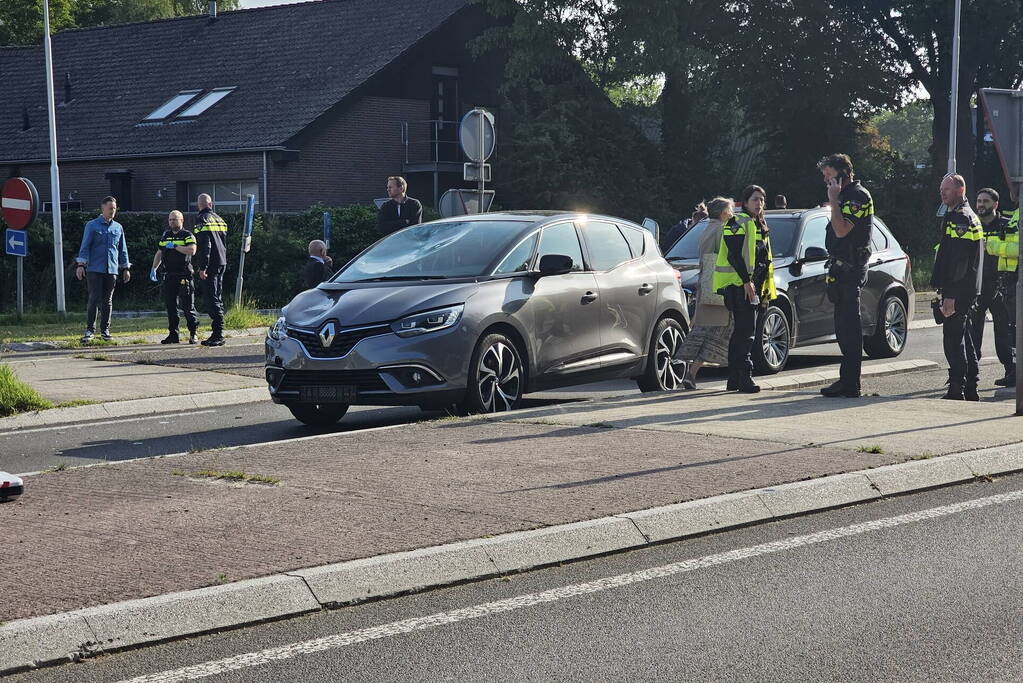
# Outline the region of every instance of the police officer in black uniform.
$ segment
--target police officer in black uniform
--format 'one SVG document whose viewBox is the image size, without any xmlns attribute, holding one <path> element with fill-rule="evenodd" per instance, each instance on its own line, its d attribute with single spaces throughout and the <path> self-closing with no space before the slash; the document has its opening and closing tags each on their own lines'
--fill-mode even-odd
<svg viewBox="0 0 1023 683">
<path fill-rule="evenodd" d="M 981 291 L 983 272 L 984 233 L 981 221 L 966 200 L 966 183 L 961 175 L 950 174 L 943 179 L 940 189 L 942 201 L 947 209 L 942 221 L 944 228 L 935 257 L 932 285 L 938 290 L 943 318 L 943 340 L 944 352 L 949 365 L 949 387 L 944 399 L 978 401 L 977 385 L 979 377 L 979 367 L 971 333 L 971 311 Z"/>
<path fill-rule="evenodd" d="M 863 347 L 863 336 L 860 309 L 860 292 L 866 281 L 871 239 L 874 208 L 871 195 L 854 177 L 853 165 L 849 156 L 844 154 L 832 154 L 822 158 L 818 165 L 826 183 L 831 215 L 826 234 L 826 247 L 829 254 L 827 284 L 828 298 L 834 305 L 834 322 L 837 339 L 842 355 L 839 380 L 831 385 L 820 390 L 825 397 L 857 397 L 861 395 L 860 383 Z"/>
<path fill-rule="evenodd" d="M 1000 272 L 999 263 L 1000 258 L 989 250 L 984 254 L 981 292 L 971 319 L 971 336 L 978 362 L 982 357 L 982 347 L 987 311 L 991 312 L 996 353 L 1005 370 L 1005 376 L 996 383 L 1006 384 L 1015 381 L 1015 366 L 1014 349 L 1015 341 L 1014 318 L 1015 311 L 1008 311 L 1006 307 L 1007 297 L 1003 287 L 1005 277 L 1008 273 Z M 986 243 L 1005 240 L 1010 220 L 998 212 L 999 193 L 991 188 L 983 188 L 977 192 L 976 212 L 982 223 Z M 1011 289 L 1015 288 L 1014 273 Z"/>
<path fill-rule="evenodd" d="M 210 195 L 204 193 L 197 196 L 197 205 L 199 212 L 196 221 L 195 234 L 198 244 L 196 259 L 196 265 L 203 288 L 204 303 L 211 318 L 211 336 L 200 343 L 205 346 L 222 346 L 225 342 L 223 335 L 224 316 L 223 293 L 223 283 L 227 260 L 226 247 L 227 223 L 213 211 L 213 201 Z"/>
<path fill-rule="evenodd" d="M 154 256 L 150 277 L 153 282 L 157 281 L 157 271 L 162 263 L 165 269 L 165 276 L 161 290 L 168 316 L 169 335 L 160 342 L 164 344 L 180 343 L 178 307 L 183 312 L 189 332 L 189 344 L 197 343 L 197 315 L 194 305 L 194 287 L 192 277 L 193 273 L 191 259 L 196 252 L 196 241 L 192 233 L 184 229 L 184 217 L 180 211 L 174 210 L 168 216 L 169 229 L 161 236 L 158 248 Z"/>
</svg>

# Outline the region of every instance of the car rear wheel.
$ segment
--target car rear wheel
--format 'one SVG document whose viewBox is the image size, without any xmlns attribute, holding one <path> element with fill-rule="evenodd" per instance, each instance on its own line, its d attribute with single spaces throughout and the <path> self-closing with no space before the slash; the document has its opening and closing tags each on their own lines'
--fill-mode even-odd
<svg viewBox="0 0 1023 683">
<path fill-rule="evenodd" d="M 905 348 L 908 335 L 908 317 L 905 305 L 899 296 L 893 294 L 886 297 L 883 302 L 874 334 L 864 338 L 864 350 L 870 358 L 887 358 L 899 356 Z"/>
<path fill-rule="evenodd" d="M 678 356 L 685 338 L 685 330 L 679 322 L 669 317 L 659 321 L 651 338 L 645 372 L 637 381 L 640 390 L 645 392 L 658 391 L 671 391 L 679 389 L 688 364 Z"/>
<path fill-rule="evenodd" d="M 758 324 L 754 343 L 751 354 L 756 374 L 776 374 L 784 368 L 788 360 L 791 343 L 791 334 L 788 320 L 784 312 L 776 306 L 768 306 L 758 317 Z"/>
<path fill-rule="evenodd" d="M 348 404 L 304 404 L 287 404 L 288 408 L 296 419 L 309 426 L 320 427 L 332 426 L 344 417 L 349 408 Z"/>
<path fill-rule="evenodd" d="M 521 401 L 525 382 L 525 371 L 518 349 L 510 339 L 500 333 L 491 333 L 482 338 L 478 343 L 471 357 L 466 397 L 463 404 L 463 410 L 470 414 L 503 412 L 517 409 Z"/>
</svg>

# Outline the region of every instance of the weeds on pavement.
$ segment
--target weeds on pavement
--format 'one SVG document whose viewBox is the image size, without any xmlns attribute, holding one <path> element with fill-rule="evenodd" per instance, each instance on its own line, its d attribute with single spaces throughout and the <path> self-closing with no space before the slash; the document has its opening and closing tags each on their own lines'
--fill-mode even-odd
<svg viewBox="0 0 1023 683">
<path fill-rule="evenodd" d="M 23 412 L 43 410 L 53 408 L 54 404 L 41 396 L 27 384 L 17 378 L 12 368 L 5 364 L 0 364 L 0 418 Z"/>
<path fill-rule="evenodd" d="M 224 480 L 274 485 L 278 484 L 282 481 L 278 478 L 260 474 L 250 474 L 240 471 L 197 470 L 187 473 L 180 470 L 175 470 L 171 473 L 176 476 L 183 476 L 214 479 L 215 480 Z"/>
<path fill-rule="evenodd" d="M 873 445 L 869 446 L 862 446 L 857 449 L 857 452 L 863 453 L 878 454 L 884 454 L 885 452 L 881 446 L 877 445 Z"/>
</svg>

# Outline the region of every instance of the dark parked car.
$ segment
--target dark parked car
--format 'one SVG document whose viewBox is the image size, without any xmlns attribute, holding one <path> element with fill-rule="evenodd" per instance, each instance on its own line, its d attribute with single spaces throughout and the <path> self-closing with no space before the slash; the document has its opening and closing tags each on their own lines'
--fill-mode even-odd
<svg viewBox="0 0 1023 683">
<path fill-rule="evenodd" d="M 771 233 L 775 278 L 779 298 L 759 314 L 753 356 L 755 368 L 761 374 L 777 373 L 785 366 L 791 348 L 834 341 L 833 306 L 826 295 L 825 234 L 830 215 L 828 208 L 768 211 L 766 215 Z M 861 303 L 865 353 L 872 358 L 895 357 L 904 350 L 907 339 L 910 304 L 913 294 L 910 259 L 881 219 L 875 217 L 867 282 L 862 292 Z M 683 275 L 683 287 L 691 292 L 698 287 L 698 248 L 700 237 L 708 224 L 706 220 L 695 226 L 669 249 L 666 258 Z"/>
<path fill-rule="evenodd" d="M 309 424 L 330 424 L 340 419 L 351 404 L 443 406 L 460 405 L 469 412 L 491 412 L 515 409 L 526 392 L 613 378 L 635 378 L 643 390 L 677 389 L 685 368 L 675 354 L 690 324 L 678 273 L 665 262 L 651 232 L 623 219 L 556 212 L 508 212 L 446 219 L 410 227 L 386 236 L 353 259 L 328 281 L 295 297 L 267 334 L 265 374 L 273 402 L 286 405 L 299 420 Z"/>
</svg>

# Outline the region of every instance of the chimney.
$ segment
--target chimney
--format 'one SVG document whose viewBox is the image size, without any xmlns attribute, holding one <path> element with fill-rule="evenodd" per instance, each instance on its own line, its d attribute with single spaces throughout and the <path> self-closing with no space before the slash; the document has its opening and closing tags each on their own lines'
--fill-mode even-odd
<svg viewBox="0 0 1023 683">
<path fill-rule="evenodd" d="M 215 20 L 217 17 L 217 0 L 209 0 L 208 9 L 209 7 L 209 16 L 211 20 Z"/>
<path fill-rule="evenodd" d="M 23 105 L 22 118 L 23 118 L 22 125 L 22 130 L 25 131 L 31 128 L 27 105 Z"/>
<path fill-rule="evenodd" d="M 70 103 L 72 100 L 72 89 L 71 78 L 70 73 L 66 73 L 65 77 L 64 86 L 64 104 Z"/>
</svg>

